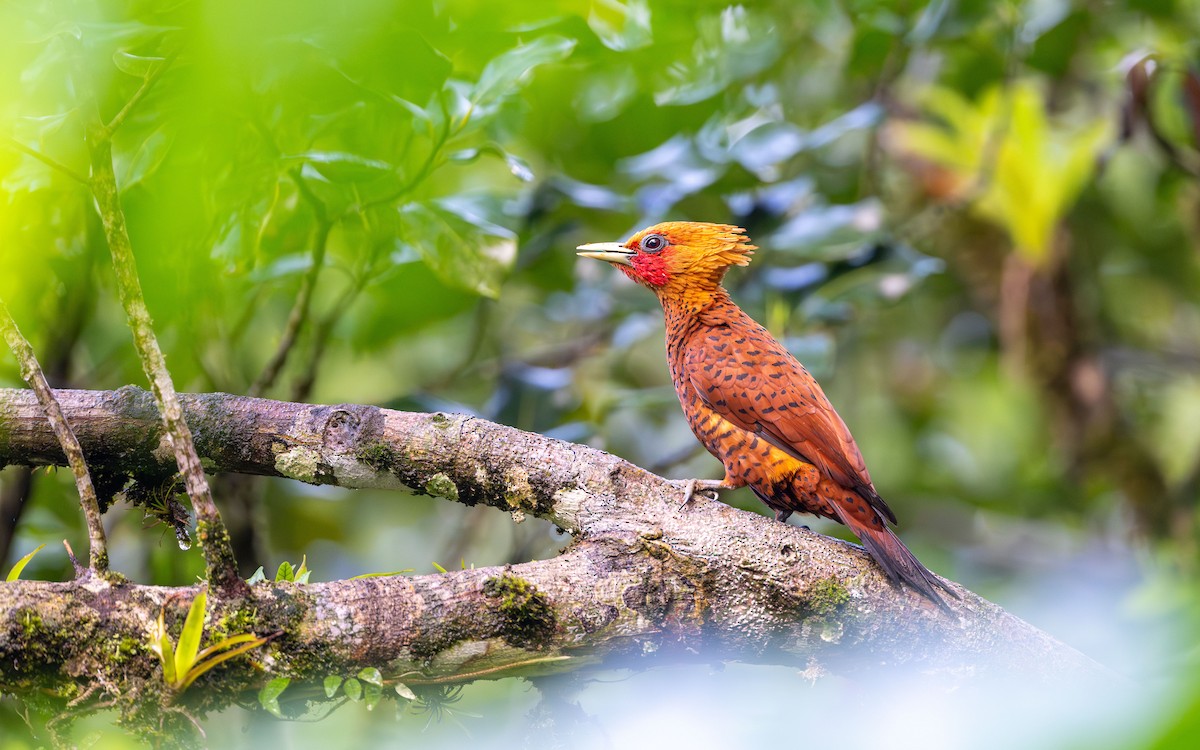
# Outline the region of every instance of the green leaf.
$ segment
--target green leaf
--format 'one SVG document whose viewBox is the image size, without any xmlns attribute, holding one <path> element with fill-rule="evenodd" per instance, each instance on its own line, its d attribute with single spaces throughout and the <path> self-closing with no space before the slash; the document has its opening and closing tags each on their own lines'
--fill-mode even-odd
<svg viewBox="0 0 1200 750">
<path fill-rule="evenodd" d="M 118 157 L 119 178 L 123 190 L 127 190 L 131 187 L 154 175 L 160 167 L 170 152 L 175 139 L 168 127 L 161 126 L 142 139 L 135 152 L 129 157 Z"/>
<path fill-rule="evenodd" d="M 271 680 L 261 689 L 258 695 L 258 699 L 261 706 L 275 717 L 279 718 L 283 718 L 278 701 L 279 696 L 286 690 L 290 683 L 290 678 L 286 677 L 279 677 Z"/>
<path fill-rule="evenodd" d="M 432 565 L 439 573 L 446 573 L 447 571 L 445 568 L 436 562 L 433 562 Z"/>
<path fill-rule="evenodd" d="M 230 648 L 238 644 L 254 641 L 266 642 L 267 638 L 262 638 L 252 633 L 246 633 L 229 637 L 200 651 L 195 661 L 198 663 L 214 654 Z"/>
<path fill-rule="evenodd" d="M 374 667 L 367 667 L 359 671 L 357 677 L 362 681 L 371 685 L 382 686 L 383 680 L 380 670 Z"/>
<path fill-rule="evenodd" d="M 382 697 L 382 686 L 368 683 L 363 685 L 365 705 L 368 711 L 372 710 L 378 704 Z"/>
<path fill-rule="evenodd" d="M 347 678 L 343 684 L 343 688 L 345 695 L 353 701 L 357 702 L 361 700 L 363 691 L 361 682 L 354 678 Z"/>
<path fill-rule="evenodd" d="M 328 151 L 313 151 L 287 156 L 285 159 L 301 161 L 310 166 L 323 177 L 334 183 L 346 183 L 371 181 L 393 173 L 395 166 L 385 161 L 373 159 L 352 153 Z"/>
<path fill-rule="evenodd" d="M 26 566 L 39 551 L 44 548 L 45 543 L 43 543 L 17 561 L 9 572 L 6 577 L 6 581 L 10 582 L 18 580 L 22 571 Z"/>
<path fill-rule="evenodd" d="M 397 682 L 394 687 L 394 689 L 398 696 L 410 701 L 418 700 L 416 694 L 405 684 Z"/>
<path fill-rule="evenodd" d="M 248 584 L 253 585 L 257 583 L 264 582 L 266 581 L 265 573 L 263 567 L 259 566 L 252 576 L 247 581 Z"/>
<path fill-rule="evenodd" d="M 303 555 L 301 564 L 295 570 L 293 580 L 295 583 L 302 584 L 307 584 L 309 581 L 309 577 L 311 572 L 306 566 L 306 555 Z"/>
<path fill-rule="evenodd" d="M 323 682 L 324 692 L 328 698 L 333 698 L 342 684 L 343 678 L 336 675 L 328 675 Z"/>
<path fill-rule="evenodd" d="M 452 152 L 446 156 L 449 161 L 459 163 L 471 163 L 478 159 L 483 154 L 494 154 L 503 159 L 511 174 L 518 179 L 524 182 L 531 182 L 536 176 L 527 162 L 519 157 L 510 153 L 498 144 L 491 143 L 480 147 L 471 147 Z"/>
<path fill-rule="evenodd" d="M 294 569 L 290 562 L 284 561 L 279 566 L 275 578 L 275 582 L 289 582 L 294 581 L 295 575 Z"/>
<path fill-rule="evenodd" d="M 164 612 L 160 609 L 159 617 L 151 630 L 150 647 L 158 656 L 163 667 L 164 681 L 168 686 L 174 686 L 177 682 L 176 678 L 174 645 L 166 630 Z"/>
<path fill-rule="evenodd" d="M 202 635 L 207 599 L 207 592 L 202 590 L 198 592 L 191 605 L 180 635 L 174 658 L 176 675 L 181 676 L 187 674 L 192 668 L 196 661 Z"/>
<path fill-rule="evenodd" d="M 472 105 L 477 108 L 484 108 L 513 92 L 522 77 L 537 66 L 564 59 L 570 55 L 576 44 L 576 40 L 554 35 L 540 36 L 532 42 L 509 50 L 488 63 L 474 87 L 469 98 Z"/>
<path fill-rule="evenodd" d="M 113 56 L 113 61 L 117 68 L 123 72 L 135 77 L 144 78 L 158 65 L 165 61 L 165 57 L 145 56 L 140 56 L 118 49 Z"/>
<path fill-rule="evenodd" d="M 497 298 L 502 279 L 514 262 L 516 255 L 515 235 L 509 230 L 491 222 L 467 201 L 447 199 L 440 201 L 405 205 L 400 211 L 403 227 L 403 237 L 443 282 L 491 298 Z"/>
<path fill-rule="evenodd" d="M 355 580 L 359 579 L 400 575 L 413 572 L 416 569 L 410 568 L 401 570 L 386 572 L 377 572 L 361 574 L 350 578 L 349 580 Z"/>
<path fill-rule="evenodd" d="M 223 662 L 255 648 L 267 642 L 268 638 L 257 638 L 247 635 L 234 637 L 238 639 L 248 637 L 252 640 L 244 645 L 230 650 L 213 657 L 196 665 L 183 679 L 179 689 L 184 690 L 198 678 L 211 669 Z M 224 646 L 235 639 L 229 639 L 218 645 Z"/>
</svg>

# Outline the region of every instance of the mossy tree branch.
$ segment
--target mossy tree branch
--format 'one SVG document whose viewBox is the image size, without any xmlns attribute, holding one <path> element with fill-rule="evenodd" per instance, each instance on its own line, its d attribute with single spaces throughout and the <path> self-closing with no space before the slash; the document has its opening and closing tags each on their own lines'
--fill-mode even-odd
<svg viewBox="0 0 1200 750">
<path fill-rule="evenodd" d="M 283 633 L 259 654 L 224 665 L 204 681 L 233 690 L 199 691 L 190 699 L 205 707 L 280 674 L 307 681 L 374 665 L 390 680 L 410 683 L 462 681 L 482 677 L 572 670 L 594 662 L 650 664 L 662 659 L 734 659 L 846 674 L 901 668 L 941 674 L 953 681 L 1012 671 L 1042 681 L 1066 677 L 1113 678 L 1102 667 L 965 589 L 946 615 L 917 594 L 892 586 L 861 548 L 702 498 L 680 510 L 678 486 L 609 454 L 461 415 L 409 413 L 358 405 L 319 406 L 217 394 L 182 395 L 180 404 L 196 432 L 198 450 L 212 470 L 288 477 L 309 483 L 411 490 L 549 520 L 572 536 L 566 551 L 551 560 L 417 577 L 391 576 L 305 585 L 259 584 L 244 598 L 214 598 L 214 626 L 223 632 Z M 139 646 L 113 663 L 102 645 L 115 638 L 138 641 L 169 596 L 168 617 L 180 621 L 194 590 L 125 585 L 90 591 L 71 583 L 20 582 L 0 589 L 0 688 L 34 685 L 67 692 L 93 686 L 120 669 L 153 684 L 154 660 Z M 155 449 L 165 430 L 148 393 L 126 387 L 116 392 L 59 391 L 60 399 L 93 463 L 137 476 L 159 477 L 169 461 Z M 28 391 L 0 390 L 0 463 L 61 463 L 62 453 Z M 36 669 L 29 659 L 49 642 L 61 651 Z M 36 614 L 37 628 L 19 626 Z"/>
</svg>

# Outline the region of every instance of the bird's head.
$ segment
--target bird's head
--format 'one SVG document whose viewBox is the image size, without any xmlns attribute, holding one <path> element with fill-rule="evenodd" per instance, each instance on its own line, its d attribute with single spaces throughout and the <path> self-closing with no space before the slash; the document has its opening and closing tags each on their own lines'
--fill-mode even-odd
<svg viewBox="0 0 1200 750">
<path fill-rule="evenodd" d="M 694 222 L 664 222 L 639 231 L 624 243 L 608 242 L 586 244 L 578 247 L 580 256 L 609 262 L 635 281 L 654 290 L 661 298 L 688 297 L 694 294 L 705 295 L 717 289 L 727 269 L 732 266 L 746 266 L 755 247 L 750 244 L 742 228 L 730 225 Z"/>
</svg>

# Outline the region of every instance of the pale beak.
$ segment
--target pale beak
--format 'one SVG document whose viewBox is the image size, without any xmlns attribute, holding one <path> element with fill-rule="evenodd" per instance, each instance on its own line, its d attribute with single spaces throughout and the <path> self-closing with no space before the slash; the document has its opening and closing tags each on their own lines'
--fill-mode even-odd
<svg viewBox="0 0 1200 750">
<path fill-rule="evenodd" d="M 616 242 L 601 242 L 579 245 L 576 250 L 583 251 L 576 253 L 580 256 L 627 266 L 632 266 L 631 259 L 636 251 L 630 250 L 620 243 Z"/>
</svg>

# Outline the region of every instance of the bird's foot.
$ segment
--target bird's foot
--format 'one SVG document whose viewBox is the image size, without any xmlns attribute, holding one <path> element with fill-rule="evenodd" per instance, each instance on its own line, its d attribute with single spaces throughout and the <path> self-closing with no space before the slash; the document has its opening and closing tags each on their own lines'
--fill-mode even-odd
<svg viewBox="0 0 1200 750">
<path fill-rule="evenodd" d="M 719 499 L 719 491 L 735 488 L 724 480 L 713 480 L 691 479 L 688 480 L 673 480 L 673 484 L 682 484 L 683 488 L 684 499 L 679 508 L 681 510 L 688 505 L 695 496 L 699 494 L 711 500 Z"/>
</svg>

